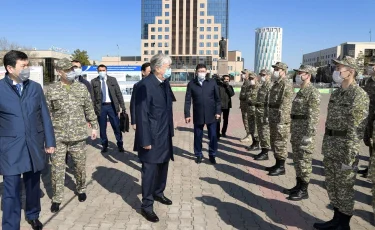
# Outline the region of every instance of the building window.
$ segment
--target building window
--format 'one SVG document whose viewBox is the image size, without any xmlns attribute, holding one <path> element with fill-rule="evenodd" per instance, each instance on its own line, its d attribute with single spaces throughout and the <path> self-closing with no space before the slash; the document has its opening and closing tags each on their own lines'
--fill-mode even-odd
<svg viewBox="0 0 375 230">
<path fill-rule="evenodd" d="M 155 32 L 155 27 L 151 27 L 151 32 Z"/>
<path fill-rule="evenodd" d="M 155 39 L 155 35 L 151 35 L 151 39 Z"/>
<path fill-rule="evenodd" d="M 158 24 L 162 24 L 162 20 L 158 20 Z"/>
<path fill-rule="evenodd" d="M 204 35 L 200 35 L 199 37 L 200 39 L 204 39 Z"/>
<path fill-rule="evenodd" d="M 206 37 L 207 39 L 211 39 L 211 35 L 207 35 Z"/>
<path fill-rule="evenodd" d="M 165 47 L 169 47 L 169 43 L 166 42 L 165 45 Z"/>
<path fill-rule="evenodd" d="M 204 47 L 204 43 L 202 42 L 200 42 L 199 45 L 199 47 Z"/>
<path fill-rule="evenodd" d="M 218 35 L 214 35 L 214 39 L 218 39 Z"/>
<path fill-rule="evenodd" d="M 205 4 L 203 3 L 201 3 L 200 6 L 200 8 L 205 8 Z"/>
<path fill-rule="evenodd" d="M 205 16 L 205 12 L 204 11 L 200 11 L 200 16 Z"/>
<path fill-rule="evenodd" d="M 199 55 L 204 55 L 204 51 L 203 50 L 199 50 Z"/>
<path fill-rule="evenodd" d="M 218 27 L 214 27 L 214 31 L 217 32 L 219 30 Z"/>
<path fill-rule="evenodd" d="M 237 57 L 237 61 L 239 62 L 240 61 L 240 57 Z"/>
<path fill-rule="evenodd" d="M 158 54 L 162 54 L 162 51 L 160 50 L 159 49 Z"/>
<path fill-rule="evenodd" d="M 149 61 L 149 59 L 148 58 L 144 58 L 144 61 Z"/>
<path fill-rule="evenodd" d="M 210 32 L 211 31 L 211 27 L 207 27 L 207 31 Z"/>
<path fill-rule="evenodd" d="M 144 55 L 148 55 L 148 51 L 146 49 L 144 52 Z"/>
<path fill-rule="evenodd" d="M 162 35 L 158 35 L 158 40 L 162 40 Z"/>
<path fill-rule="evenodd" d="M 204 24 L 204 19 L 200 19 L 200 24 Z"/>
<path fill-rule="evenodd" d="M 218 43 L 216 41 L 214 44 L 214 47 L 218 47 Z"/>
<path fill-rule="evenodd" d="M 203 32 L 204 32 L 204 27 L 200 27 L 200 31 Z"/>
<path fill-rule="evenodd" d="M 165 27 L 165 32 L 169 32 L 169 27 Z"/>
<path fill-rule="evenodd" d="M 168 40 L 169 39 L 169 35 L 165 35 L 165 39 Z"/>
<path fill-rule="evenodd" d="M 169 20 L 165 20 L 165 24 L 169 24 Z"/>
<path fill-rule="evenodd" d="M 151 47 L 155 47 L 155 43 L 151 43 Z"/>
<path fill-rule="evenodd" d="M 211 55 L 211 50 L 207 50 L 206 53 L 206 55 Z"/>
<path fill-rule="evenodd" d="M 169 51 L 167 49 L 164 53 L 164 54 L 169 55 Z"/>
<path fill-rule="evenodd" d="M 148 47 L 148 43 L 144 43 L 144 47 Z"/>
<path fill-rule="evenodd" d="M 215 49 L 213 53 L 215 54 L 213 55 L 218 55 L 218 51 L 216 50 Z"/>
<path fill-rule="evenodd" d="M 158 32 L 162 32 L 162 27 L 158 27 Z"/>
<path fill-rule="evenodd" d="M 165 8 L 168 9 L 169 9 L 169 4 L 165 4 Z"/>
<path fill-rule="evenodd" d="M 211 43 L 209 42 L 207 42 L 206 45 L 206 47 L 211 47 Z"/>
<path fill-rule="evenodd" d="M 151 55 L 154 55 L 155 53 L 155 51 L 153 49 L 151 52 Z"/>
<path fill-rule="evenodd" d="M 212 20 L 211 19 L 207 19 L 207 24 L 211 24 L 212 22 Z"/>
<path fill-rule="evenodd" d="M 162 47 L 162 43 L 158 43 L 158 47 Z"/>
<path fill-rule="evenodd" d="M 170 16 L 169 13 L 170 12 L 165 12 L 165 16 L 168 16 L 166 17 Z"/>
</svg>

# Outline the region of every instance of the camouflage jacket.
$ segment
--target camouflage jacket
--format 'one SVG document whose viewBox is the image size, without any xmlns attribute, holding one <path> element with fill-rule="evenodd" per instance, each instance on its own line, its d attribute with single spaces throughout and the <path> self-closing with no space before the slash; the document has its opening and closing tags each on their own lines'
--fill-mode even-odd
<svg viewBox="0 0 375 230">
<path fill-rule="evenodd" d="M 275 124 L 285 124 L 291 122 L 290 114 L 291 110 L 292 98 L 294 94 L 293 87 L 287 78 L 281 78 L 274 82 L 271 88 L 269 98 L 269 122 Z"/>
<path fill-rule="evenodd" d="M 260 87 L 257 94 L 256 105 L 256 112 L 257 116 L 264 116 L 264 118 L 268 118 L 269 110 L 268 104 L 269 102 L 269 96 L 270 90 L 272 86 L 272 82 L 270 81 L 265 81 Z"/>
<path fill-rule="evenodd" d="M 85 85 L 75 81 L 70 85 L 70 89 L 68 89 L 60 82 L 54 84 L 49 87 L 46 93 L 46 97 L 47 103 L 51 116 L 56 138 L 57 140 L 66 142 L 83 140 L 87 138 L 87 122 L 89 122 L 93 129 L 98 129 L 97 117 L 94 111 L 92 101 L 89 93 Z"/>
<path fill-rule="evenodd" d="M 294 127 L 298 130 L 292 130 L 293 132 L 297 132 L 304 136 L 310 137 L 315 136 L 319 119 L 320 107 L 320 95 L 319 90 L 315 88 L 311 83 L 304 88 L 301 88 L 294 99 L 292 104 L 291 115 L 300 115 L 305 116 L 305 119 L 292 119 L 292 128 Z"/>
<path fill-rule="evenodd" d="M 250 81 L 248 80 L 244 80 L 244 82 L 242 86 L 241 87 L 240 96 L 239 94 L 240 103 L 240 107 L 242 108 L 246 107 L 246 96 L 248 89 L 250 85 Z"/>
<path fill-rule="evenodd" d="M 325 127 L 330 130 L 341 131 L 346 131 L 349 139 L 356 142 L 362 139 L 364 134 L 364 129 L 366 125 L 366 118 L 368 114 L 369 102 L 369 98 L 365 91 L 353 82 L 347 89 L 339 88 L 332 93 L 329 100 L 326 123 Z"/>
<path fill-rule="evenodd" d="M 375 112 L 374 107 L 375 109 L 375 82 L 370 76 L 366 81 L 364 88 L 363 86 L 364 91 L 368 94 L 370 100 L 369 107 L 369 111 L 367 119 L 368 123 L 366 129 L 366 135 L 371 138 L 372 134 L 373 127 L 373 123 L 375 119 L 374 112 Z"/>
<path fill-rule="evenodd" d="M 246 95 L 246 102 L 249 110 L 255 114 L 255 107 L 257 98 L 257 94 L 260 87 L 260 84 L 256 81 L 255 80 L 255 85 L 250 85 L 248 88 Z"/>
</svg>

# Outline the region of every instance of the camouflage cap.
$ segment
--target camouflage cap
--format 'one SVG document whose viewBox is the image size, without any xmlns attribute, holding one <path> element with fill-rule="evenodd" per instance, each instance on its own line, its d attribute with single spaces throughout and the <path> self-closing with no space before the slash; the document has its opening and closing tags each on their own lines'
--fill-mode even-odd
<svg viewBox="0 0 375 230">
<path fill-rule="evenodd" d="M 271 71 L 270 71 L 266 69 L 262 69 L 260 72 L 260 75 L 262 73 L 267 75 L 271 75 Z"/>
<path fill-rule="evenodd" d="M 255 72 L 249 71 L 249 78 L 253 78 L 257 77 L 257 74 L 253 73 Z"/>
<path fill-rule="evenodd" d="M 243 74 L 248 74 L 249 72 L 249 70 L 245 69 L 240 72 Z"/>
<path fill-rule="evenodd" d="M 316 68 L 310 65 L 301 65 L 299 69 L 293 69 L 294 71 L 301 72 L 305 72 L 312 75 L 315 75 L 317 71 Z"/>
<path fill-rule="evenodd" d="M 374 56 L 372 58 L 371 56 L 370 62 L 369 60 L 368 65 L 375 65 L 375 56 Z"/>
<path fill-rule="evenodd" d="M 342 60 L 336 59 L 332 59 L 332 62 L 337 65 L 337 64 L 346 66 L 347 67 L 355 69 L 355 70 L 358 74 L 359 70 L 359 67 L 355 58 L 349 56 L 345 56 Z"/>
<path fill-rule="evenodd" d="M 271 66 L 274 68 L 278 68 L 282 69 L 286 71 L 288 68 L 288 67 L 285 63 L 279 62 L 278 62 L 274 65 Z"/>
<path fill-rule="evenodd" d="M 55 65 L 55 67 L 56 69 L 67 70 L 73 67 L 74 66 L 68 58 L 64 58 L 59 60 L 58 60 Z"/>
</svg>

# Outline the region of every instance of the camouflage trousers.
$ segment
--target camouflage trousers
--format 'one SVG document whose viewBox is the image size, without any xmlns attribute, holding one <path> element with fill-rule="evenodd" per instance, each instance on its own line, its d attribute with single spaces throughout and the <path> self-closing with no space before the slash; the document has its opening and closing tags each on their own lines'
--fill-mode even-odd
<svg viewBox="0 0 375 230">
<path fill-rule="evenodd" d="M 249 135 L 250 134 L 248 120 L 248 112 L 246 107 L 244 108 L 241 107 L 242 118 L 245 130 L 247 135 Z"/>
<path fill-rule="evenodd" d="M 371 180 L 373 184 L 372 191 L 372 202 L 374 213 L 375 216 L 375 163 L 372 164 L 370 164 L 369 173 Z M 370 161 L 373 162 L 375 162 L 375 154 L 372 154 L 371 158 L 370 156 Z"/>
<path fill-rule="evenodd" d="M 354 142 L 341 137 L 324 136 L 323 143 L 322 152 L 324 156 L 325 182 L 327 191 L 331 204 L 335 207 L 339 209 L 339 211 L 347 215 L 353 215 L 354 203 L 354 196 L 355 192 L 354 187 L 357 172 L 354 168 L 358 165 L 358 152 L 359 144 L 354 143 Z"/>
<path fill-rule="evenodd" d="M 312 142 L 306 145 L 302 143 L 302 136 L 293 135 L 293 131 L 292 133 L 291 141 L 292 149 L 292 158 L 294 163 L 294 167 L 296 172 L 296 177 L 297 177 L 301 178 L 304 182 L 309 183 L 310 179 L 310 176 L 312 172 L 312 157 L 314 149 L 315 143 L 315 138 L 313 138 Z"/>
<path fill-rule="evenodd" d="M 264 119 L 263 114 L 257 113 L 256 114 L 256 126 L 258 133 L 260 144 L 261 148 L 270 149 L 270 131 L 269 124 L 268 122 L 264 122 Z"/>
<path fill-rule="evenodd" d="M 255 107 L 253 106 L 248 106 L 248 111 L 247 115 L 248 121 L 249 132 L 252 136 L 254 142 L 254 140 L 258 141 L 258 133 L 256 123 Z"/>
<path fill-rule="evenodd" d="M 287 147 L 290 131 L 290 123 L 280 124 L 276 123 L 270 123 L 270 138 L 271 148 L 274 153 L 275 158 L 281 160 L 286 160 L 286 159 L 288 155 Z"/>
<path fill-rule="evenodd" d="M 51 161 L 52 165 L 51 169 L 52 185 L 53 193 L 52 202 L 58 203 L 62 203 L 64 195 L 65 169 L 66 169 L 65 159 L 67 151 L 69 152 L 73 160 L 75 169 L 74 174 L 76 181 L 76 188 L 78 193 L 84 193 L 86 188 L 86 142 L 84 139 L 83 141 L 69 142 L 65 142 L 57 141 L 55 153 L 51 155 Z"/>
</svg>

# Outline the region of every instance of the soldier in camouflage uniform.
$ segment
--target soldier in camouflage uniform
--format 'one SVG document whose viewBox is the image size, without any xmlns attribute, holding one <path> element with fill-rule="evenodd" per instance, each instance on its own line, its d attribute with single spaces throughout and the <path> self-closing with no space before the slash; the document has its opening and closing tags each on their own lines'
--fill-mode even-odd
<svg viewBox="0 0 375 230">
<path fill-rule="evenodd" d="M 257 98 L 257 94 L 260 87 L 260 85 L 258 81 L 257 76 L 255 73 L 251 72 L 249 75 L 250 86 L 248 88 L 246 96 L 248 116 L 248 123 L 250 135 L 251 135 L 252 143 L 249 147 L 245 148 L 248 150 L 255 150 L 259 149 L 259 142 L 258 133 L 256 125 L 256 117 L 255 113 L 256 107 L 255 108 Z"/>
<path fill-rule="evenodd" d="M 242 140 L 241 138 L 241 142 L 246 142 L 250 141 L 250 134 L 248 122 L 248 111 L 247 107 L 248 107 L 246 100 L 248 99 L 246 97 L 249 86 L 250 86 L 249 75 L 251 72 L 248 70 L 246 69 L 242 71 L 242 75 L 241 76 L 243 80 L 243 84 L 241 88 L 239 99 L 240 99 L 240 108 L 241 110 L 244 127 L 245 127 L 246 135 Z"/>
<path fill-rule="evenodd" d="M 325 131 L 322 147 L 323 161 L 325 170 L 326 184 L 327 191 L 330 201 L 334 208 L 334 215 L 332 220 L 324 223 L 314 223 L 315 229 L 350 229 L 349 223 L 353 214 L 354 202 L 354 186 L 356 178 L 356 172 L 359 159 L 359 146 L 364 134 L 369 105 L 369 98 L 365 91 L 356 84 L 355 79 L 358 72 L 358 66 L 355 59 L 349 56 L 345 56 L 342 60 L 332 60 L 336 65 L 336 70 L 333 74 L 333 78 L 336 83 L 341 83 L 341 87 L 336 90 L 332 93 L 329 101 L 328 108 Z"/>
<path fill-rule="evenodd" d="M 260 79 L 262 84 L 257 94 L 257 98 L 255 108 L 256 106 L 256 123 L 260 144 L 262 150 L 259 154 L 254 157 L 255 160 L 268 160 L 268 153 L 270 149 L 270 134 L 268 117 L 269 111 L 268 102 L 269 104 L 269 93 L 272 86 L 272 83 L 270 79 L 272 73 L 268 70 L 264 69 L 260 71 Z"/>
<path fill-rule="evenodd" d="M 276 161 L 275 165 L 271 167 L 266 167 L 266 171 L 270 171 L 268 175 L 272 176 L 285 175 L 285 162 L 288 153 L 287 149 L 287 145 L 289 137 L 290 131 L 290 124 L 291 120 L 290 115 L 291 110 L 292 98 L 294 94 L 292 85 L 289 81 L 287 76 L 287 72 L 288 66 L 284 63 L 278 62 L 272 66 L 274 69 L 273 77 L 274 81 L 273 85 L 270 91 L 269 102 L 269 115 L 270 135 L 271 147 L 274 153 Z"/>
<path fill-rule="evenodd" d="M 369 169 L 370 167 L 370 172 L 369 172 L 371 180 L 373 184 L 372 191 L 372 202 L 374 214 L 374 219 L 375 217 L 375 164 L 370 164 Z M 370 158 L 370 162 L 375 162 L 375 154 L 373 154 Z M 373 138 L 375 137 L 374 135 Z"/>
<path fill-rule="evenodd" d="M 317 127 L 319 119 L 320 105 L 320 92 L 311 83 L 311 79 L 316 73 L 316 69 L 309 65 L 301 65 L 299 69 L 293 69 L 297 72 L 296 79 L 296 83 L 301 86 L 299 91 L 293 101 L 291 113 L 291 142 L 293 151 L 292 155 L 294 163 L 294 167 L 296 172 L 296 186 L 290 189 L 285 189 L 284 193 L 289 194 L 288 199 L 296 201 L 308 198 L 308 187 L 312 170 L 312 156 L 314 152 L 315 142 L 315 138 L 317 131 Z"/>
<path fill-rule="evenodd" d="M 375 109 L 375 68 L 374 70 L 375 64 L 375 56 L 368 64 L 366 71 L 368 75 L 370 75 L 371 76 L 367 79 L 363 88 L 369 96 L 370 100 L 369 113 L 367 118 L 367 122 L 368 122 L 365 130 L 364 141 L 365 145 L 369 147 L 369 152 L 370 158 L 369 165 L 371 165 L 371 158 L 373 150 L 373 137 L 372 139 L 373 131 L 373 124 L 375 119 L 374 115 Z M 367 168 L 363 170 L 359 170 L 358 173 L 361 174 L 365 177 L 367 177 L 368 172 L 368 168 Z"/>
<path fill-rule="evenodd" d="M 85 168 L 86 162 L 86 156 L 87 120 L 93 128 L 91 138 L 95 139 L 97 135 L 98 126 L 90 95 L 86 87 L 82 84 L 74 80 L 75 76 L 72 63 L 66 58 L 57 61 L 56 68 L 61 77 L 61 81 L 54 84 L 49 87 L 46 93 L 46 98 L 48 107 L 51 114 L 54 129 L 56 137 L 56 149 L 55 154 L 51 155 L 51 161 L 52 165 L 51 172 L 53 193 L 51 211 L 55 212 L 59 211 L 59 207 L 63 199 L 63 195 L 65 176 L 65 155 L 67 151 L 70 153 L 75 167 L 75 171 L 76 187 L 79 201 L 82 202 L 86 200 L 86 172 Z"/>
</svg>

